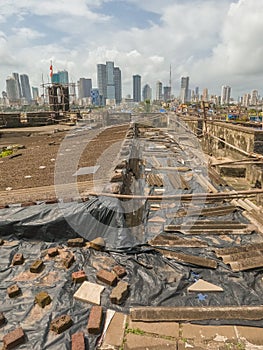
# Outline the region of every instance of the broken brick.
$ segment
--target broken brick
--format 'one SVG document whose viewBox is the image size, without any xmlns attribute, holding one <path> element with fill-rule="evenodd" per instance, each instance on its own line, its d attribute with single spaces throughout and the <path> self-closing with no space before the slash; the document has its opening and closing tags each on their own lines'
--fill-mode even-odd
<svg viewBox="0 0 263 350">
<path fill-rule="evenodd" d="M 52 301 L 50 296 L 49 296 L 47 292 L 43 291 L 42 291 L 35 296 L 35 301 L 39 306 L 43 308 L 51 303 L 51 301 Z"/>
<path fill-rule="evenodd" d="M 48 251 L 48 256 L 50 257 L 54 257 L 58 255 L 59 254 L 58 249 L 54 247 L 55 248 L 49 248 Z"/>
<path fill-rule="evenodd" d="M 105 270 L 99 270 L 96 275 L 97 279 L 111 286 L 117 285 L 116 284 L 117 280 L 117 276 L 110 272 Z"/>
<path fill-rule="evenodd" d="M 104 250 L 105 246 L 105 241 L 102 237 L 98 237 L 94 239 L 95 240 L 90 241 L 90 247 L 96 250 L 100 251 Z"/>
<path fill-rule="evenodd" d="M 115 274 L 116 274 L 118 278 L 120 278 L 124 277 L 127 273 L 125 268 L 119 265 L 117 265 L 112 268 L 114 269 L 112 269 Z"/>
<path fill-rule="evenodd" d="M 24 343 L 26 339 L 25 334 L 22 328 L 20 327 L 10 332 L 3 337 L 3 339 L 4 349 L 7 350 L 15 348 L 15 347 Z"/>
<path fill-rule="evenodd" d="M 85 341 L 84 334 L 83 332 L 79 332 L 74 334 L 73 334 L 71 338 L 72 342 L 71 350 L 84 350 L 86 349 L 85 345 Z"/>
<path fill-rule="evenodd" d="M 117 285 L 112 291 L 110 295 L 110 299 L 113 304 L 121 304 L 127 296 L 129 292 L 129 285 L 128 283 L 123 281 L 119 281 L 119 282 Z"/>
<path fill-rule="evenodd" d="M 53 199 L 49 199 L 44 202 L 47 204 L 53 204 L 58 203 L 58 199 L 54 198 Z"/>
<path fill-rule="evenodd" d="M 74 239 L 69 239 L 67 242 L 68 246 L 71 247 L 83 247 L 85 244 L 85 242 L 83 238 L 76 238 Z"/>
<path fill-rule="evenodd" d="M 89 317 L 87 328 L 89 333 L 92 334 L 99 334 L 101 331 L 102 325 L 103 311 L 101 306 L 92 306 Z"/>
<path fill-rule="evenodd" d="M 22 265 L 24 262 L 24 258 L 23 254 L 19 253 L 18 253 L 14 255 L 12 262 L 13 265 Z"/>
<path fill-rule="evenodd" d="M 1 311 L 0 316 L 0 327 L 6 323 L 6 320 L 4 315 Z"/>
<path fill-rule="evenodd" d="M 40 273 L 42 270 L 44 266 L 43 261 L 39 259 L 35 261 L 34 262 L 30 267 L 30 272 L 35 273 Z"/>
<path fill-rule="evenodd" d="M 80 271 L 74 272 L 72 274 L 72 278 L 73 282 L 78 283 L 80 283 L 86 280 L 87 277 L 86 276 L 85 271 L 81 270 Z"/>
<path fill-rule="evenodd" d="M 21 291 L 20 286 L 19 288 L 16 284 L 14 285 L 13 285 L 7 288 L 7 292 L 10 298 L 16 297 L 17 296 L 21 294 Z"/>
<path fill-rule="evenodd" d="M 66 268 L 70 268 L 73 263 L 75 260 L 75 258 L 73 254 L 68 254 L 64 260 L 63 261 L 64 265 Z"/>
<path fill-rule="evenodd" d="M 72 326 L 73 322 L 70 316 L 68 315 L 63 315 L 59 317 L 58 317 L 51 322 L 51 324 L 50 329 L 56 333 L 59 334 L 63 332 Z"/>
</svg>

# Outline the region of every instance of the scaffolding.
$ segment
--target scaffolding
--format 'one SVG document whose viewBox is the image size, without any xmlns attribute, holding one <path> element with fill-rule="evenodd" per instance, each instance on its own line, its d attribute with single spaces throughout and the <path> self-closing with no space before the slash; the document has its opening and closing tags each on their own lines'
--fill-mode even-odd
<svg viewBox="0 0 263 350">
<path fill-rule="evenodd" d="M 43 83 L 42 85 L 44 101 L 47 102 L 50 111 L 56 113 L 56 114 L 61 113 L 68 112 L 70 109 L 70 105 L 75 103 L 76 98 L 76 84 L 74 83 L 63 84 L 61 83 Z"/>
</svg>

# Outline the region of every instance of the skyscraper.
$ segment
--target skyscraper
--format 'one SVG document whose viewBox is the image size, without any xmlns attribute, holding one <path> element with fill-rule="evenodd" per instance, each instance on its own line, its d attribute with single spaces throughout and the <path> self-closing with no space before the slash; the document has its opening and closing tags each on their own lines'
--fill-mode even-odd
<svg viewBox="0 0 263 350">
<path fill-rule="evenodd" d="M 12 102 L 12 101 L 16 101 L 20 99 L 19 89 L 17 81 L 14 77 L 8 77 L 6 80 L 6 87 L 7 95 L 8 99 Z"/>
<path fill-rule="evenodd" d="M 22 96 L 21 87 L 19 78 L 19 74 L 17 73 L 12 73 L 13 79 L 14 77 L 16 81 L 17 81 L 19 93 L 19 98 L 23 97 Z"/>
<path fill-rule="evenodd" d="M 162 82 L 158 81 L 157 80 L 156 87 L 156 99 L 157 101 L 161 101 L 162 99 Z"/>
<path fill-rule="evenodd" d="M 91 96 L 92 84 L 92 79 L 80 78 L 78 84 L 78 94 L 80 99 Z"/>
<path fill-rule="evenodd" d="M 64 70 L 62 71 L 58 71 L 57 73 L 53 73 L 52 77 L 51 78 L 51 82 L 54 84 L 60 84 L 67 85 L 69 82 L 68 71 Z"/>
<path fill-rule="evenodd" d="M 26 101 L 30 103 L 32 99 L 31 90 L 30 86 L 29 79 L 28 75 L 24 74 L 23 73 L 20 77 L 21 85 L 22 97 L 26 99 Z"/>
<path fill-rule="evenodd" d="M 145 84 L 142 91 L 143 101 L 150 100 L 151 100 L 152 96 L 152 90 L 150 86 L 148 85 L 150 84 L 146 84 L 146 86 Z"/>
<path fill-rule="evenodd" d="M 114 62 L 110 61 L 107 61 L 106 64 L 98 64 L 97 67 L 97 81 L 98 85 L 99 93 L 102 97 L 105 105 L 106 99 L 114 100 L 115 98 L 116 103 L 120 103 L 122 98 L 122 88 L 121 75 L 121 71 L 119 67 L 114 67 Z"/>
<path fill-rule="evenodd" d="M 189 87 L 189 78 L 188 76 L 186 77 L 182 77 L 181 80 L 181 85 L 180 98 L 182 103 L 188 102 L 188 98 L 189 92 L 188 93 Z"/>
<path fill-rule="evenodd" d="M 37 87 L 32 87 L 32 90 L 33 100 L 37 100 L 39 96 L 39 91 Z"/>
<path fill-rule="evenodd" d="M 121 103 L 122 99 L 122 84 L 121 75 L 121 71 L 119 67 L 114 67 L 114 76 L 115 92 L 115 96 L 116 102 L 117 104 Z"/>
<path fill-rule="evenodd" d="M 171 100 L 171 87 L 169 86 L 164 86 L 164 101 L 168 101 Z"/>
<path fill-rule="evenodd" d="M 141 100 L 141 76 L 139 75 L 133 75 L 133 101 L 136 102 L 140 102 Z"/>
<path fill-rule="evenodd" d="M 228 86 L 223 85 L 221 91 L 221 105 L 229 104 L 230 100 L 231 92 L 231 88 L 232 87 Z"/>
</svg>

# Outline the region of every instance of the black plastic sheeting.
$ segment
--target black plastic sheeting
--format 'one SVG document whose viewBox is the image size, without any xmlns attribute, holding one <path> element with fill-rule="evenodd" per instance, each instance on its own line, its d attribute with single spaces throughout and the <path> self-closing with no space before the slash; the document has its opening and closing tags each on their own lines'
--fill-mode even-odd
<svg viewBox="0 0 263 350">
<path fill-rule="evenodd" d="M 70 340 L 72 333 L 84 330 L 89 349 L 95 349 L 98 337 L 87 334 L 86 327 L 91 305 L 76 300 L 72 297 L 79 287 L 71 282 L 71 273 L 83 269 L 88 277 L 88 281 L 97 283 L 96 273 L 100 268 L 110 269 L 117 264 L 124 265 L 128 274 L 122 279 L 130 284 L 130 294 L 122 306 L 111 304 L 109 296 L 113 287 L 105 286 L 100 302 L 105 312 L 108 308 L 128 314 L 130 307 L 143 306 L 194 306 L 263 305 L 262 287 L 263 269 L 235 273 L 218 259 L 210 247 L 223 247 L 229 244 L 217 237 L 217 243 L 207 238 L 208 248 L 176 248 L 175 251 L 209 257 L 218 261 L 219 267 L 215 270 L 200 268 L 165 258 L 147 244 L 139 244 L 135 237 L 125 225 L 122 213 L 117 201 L 113 201 L 106 198 L 94 198 L 85 203 L 72 203 L 49 205 L 43 204 L 25 208 L 16 207 L 0 210 L 0 237 L 6 241 L 0 248 L 0 311 L 4 313 L 7 320 L 6 325 L 0 329 L 0 337 L 17 327 L 22 326 L 29 341 L 19 348 L 37 350 L 54 349 L 67 350 L 71 348 Z M 88 240 L 101 236 L 106 239 L 106 251 L 102 252 L 84 248 L 68 248 L 65 240 L 78 236 L 77 232 Z M 187 289 L 198 277 L 223 287 L 224 293 L 188 293 Z M 60 256 L 47 260 L 47 248 L 60 246 L 62 251 L 70 251 L 74 253 L 76 261 L 68 270 L 63 267 Z M 69 313 L 73 321 L 73 326 L 59 336 L 49 331 L 51 321 L 58 316 Z M 43 310 L 33 304 L 35 295 L 44 289 L 52 297 L 52 303 Z M 263 327 L 263 321 L 229 320 L 212 320 L 203 324 L 236 324 Z M 45 269 L 34 277 L 28 272 L 30 265 L 38 258 L 44 259 Z M 22 296 L 11 299 L 7 296 L 6 288 L 16 282 L 22 290 Z M 20 266 L 11 266 L 13 255 L 22 251 L 26 262 Z M 242 238 L 245 244 L 256 239 L 256 232 Z M 238 211 L 227 218 L 246 221 Z M 234 245 L 236 237 L 229 236 Z"/>
</svg>

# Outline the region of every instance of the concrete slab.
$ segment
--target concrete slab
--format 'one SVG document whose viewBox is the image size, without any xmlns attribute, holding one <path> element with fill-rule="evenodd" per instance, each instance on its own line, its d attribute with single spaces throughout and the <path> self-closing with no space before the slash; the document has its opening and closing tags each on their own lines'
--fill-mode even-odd
<svg viewBox="0 0 263 350">
<path fill-rule="evenodd" d="M 263 348 L 263 330 L 262 328 L 254 327 L 236 326 L 238 336 L 241 340 L 245 339 L 250 343 L 254 345 L 262 345 L 262 350 Z"/>
<path fill-rule="evenodd" d="M 85 281 L 86 282 L 83 282 L 79 289 L 75 292 L 74 297 L 76 299 L 81 301 L 90 303 L 98 305 L 100 305 L 100 297 L 102 292 L 105 288 L 106 287 L 97 284 Z"/>
<path fill-rule="evenodd" d="M 157 334 L 158 335 L 172 337 L 178 339 L 179 337 L 179 323 L 173 322 L 137 322 L 129 320 L 128 325 L 129 329 L 137 329 L 147 333 Z"/>
<path fill-rule="evenodd" d="M 126 341 L 124 345 L 124 350 L 144 350 L 148 349 L 155 350 L 165 350 L 169 349 L 176 350 L 177 346 L 176 341 L 172 341 L 161 338 L 158 338 L 140 335 L 132 334 L 127 334 L 126 337 Z"/>
<path fill-rule="evenodd" d="M 193 284 L 187 288 L 188 292 L 223 292 L 223 289 L 220 287 L 216 285 L 201 279 L 200 279 Z"/>
<path fill-rule="evenodd" d="M 183 339 L 194 339 L 194 344 L 198 345 L 206 343 L 213 340 L 214 342 L 221 343 L 232 343 L 237 341 L 236 333 L 234 327 L 235 326 L 207 326 L 199 325 L 185 324 L 181 324 L 182 334 Z"/>
<path fill-rule="evenodd" d="M 120 313 L 116 312 L 113 317 L 106 332 L 106 334 L 101 347 L 99 348 L 102 349 L 107 349 L 116 347 L 117 348 L 121 347 L 123 340 L 125 329 L 126 322 L 127 318 L 127 315 Z"/>
</svg>

